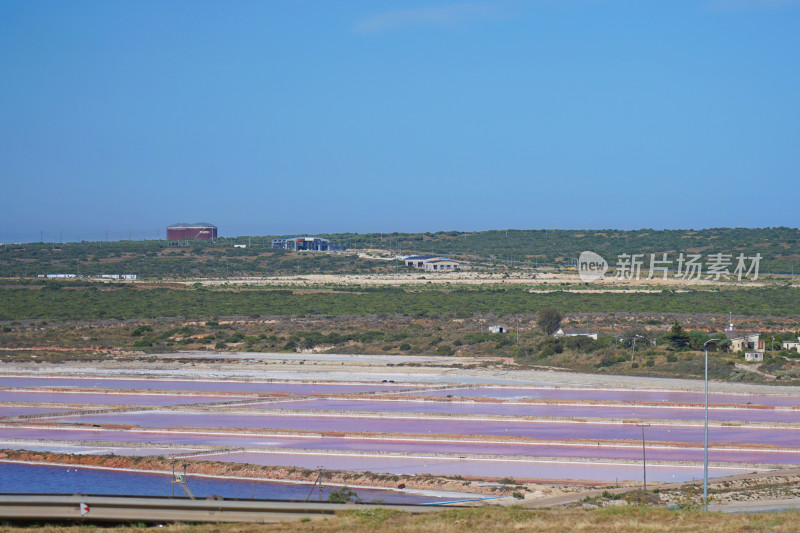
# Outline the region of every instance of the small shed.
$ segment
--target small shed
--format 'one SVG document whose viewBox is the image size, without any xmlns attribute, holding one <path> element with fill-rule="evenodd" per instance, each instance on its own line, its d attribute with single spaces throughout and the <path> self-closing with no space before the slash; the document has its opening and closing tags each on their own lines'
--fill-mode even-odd
<svg viewBox="0 0 800 533">
<path fill-rule="evenodd" d="M 507 327 L 504 325 L 493 325 L 488 328 L 491 333 L 498 333 L 502 334 L 507 332 Z"/>
<path fill-rule="evenodd" d="M 782 344 L 782 348 L 785 350 L 790 350 L 794 349 L 800 352 L 800 337 L 798 337 L 798 341 L 783 341 Z"/>
<path fill-rule="evenodd" d="M 763 355 L 765 355 L 761 352 L 746 352 L 745 355 L 745 361 L 750 362 L 762 362 L 763 360 Z"/>
</svg>

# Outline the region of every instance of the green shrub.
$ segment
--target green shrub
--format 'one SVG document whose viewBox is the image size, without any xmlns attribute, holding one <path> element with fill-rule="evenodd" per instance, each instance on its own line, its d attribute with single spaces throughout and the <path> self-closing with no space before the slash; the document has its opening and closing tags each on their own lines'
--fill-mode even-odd
<svg viewBox="0 0 800 533">
<path fill-rule="evenodd" d="M 328 501 L 334 503 L 340 503 L 359 502 L 362 500 L 358 497 L 357 493 L 348 487 L 345 486 L 338 490 L 330 492 L 328 496 Z"/>
<path fill-rule="evenodd" d="M 436 351 L 438 355 L 448 356 L 454 354 L 454 350 L 450 346 L 445 344 L 442 344 L 437 347 Z"/>
<path fill-rule="evenodd" d="M 599 366 L 608 367 L 606 366 L 611 366 L 618 362 L 616 357 L 612 354 L 604 354 L 601 358 L 599 364 Z"/>
<path fill-rule="evenodd" d="M 231 335 L 228 338 L 226 342 L 231 343 L 237 343 L 243 340 L 244 338 L 244 334 L 240 332 L 236 332 Z"/>
<path fill-rule="evenodd" d="M 131 334 L 131 336 L 140 336 L 144 333 L 147 332 L 152 331 L 152 326 L 148 325 L 141 325 L 136 328 L 135 328 Z"/>
</svg>

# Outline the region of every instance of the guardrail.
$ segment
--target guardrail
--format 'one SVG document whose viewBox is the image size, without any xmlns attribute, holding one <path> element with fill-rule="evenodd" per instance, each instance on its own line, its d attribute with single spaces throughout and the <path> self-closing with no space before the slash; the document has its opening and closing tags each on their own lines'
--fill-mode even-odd
<svg viewBox="0 0 800 533">
<path fill-rule="evenodd" d="M 380 507 L 389 508 L 411 513 L 433 512 L 441 510 L 441 506 L 374 504 L 348 504 L 255 500 L 232 500 L 216 499 L 194 500 L 179 498 L 109 496 L 67 495 L 34 495 L 4 494 L 0 497 L 0 520 L 68 520 L 94 522 L 239 522 L 272 523 L 318 518 L 333 515 L 338 511 Z"/>
</svg>

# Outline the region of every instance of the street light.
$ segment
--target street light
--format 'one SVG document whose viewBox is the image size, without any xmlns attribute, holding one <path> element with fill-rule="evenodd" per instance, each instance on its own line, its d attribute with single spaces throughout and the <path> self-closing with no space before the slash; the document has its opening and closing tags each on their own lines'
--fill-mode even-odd
<svg viewBox="0 0 800 533">
<path fill-rule="evenodd" d="M 638 334 L 635 334 L 632 339 L 632 346 L 631 361 L 632 363 L 634 358 L 635 352 L 636 340 L 640 338 L 644 340 L 650 340 L 646 337 Z"/>
<path fill-rule="evenodd" d="M 704 375 L 705 391 L 704 442 L 704 475 L 703 494 L 704 510 L 708 511 L 708 343 L 717 342 L 721 339 L 710 339 L 704 342 L 705 360 L 705 371 Z"/>
</svg>

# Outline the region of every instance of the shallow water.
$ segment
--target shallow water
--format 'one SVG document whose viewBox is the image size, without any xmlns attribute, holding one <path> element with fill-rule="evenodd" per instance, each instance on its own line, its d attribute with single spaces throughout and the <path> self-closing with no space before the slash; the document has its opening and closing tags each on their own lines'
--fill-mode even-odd
<svg viewBox="0 0 800 533">
<path fill-rule="evenodd" d="M 503 457 L 514 456 L 614 459 L 638 460 L 641 456 L 641 448 L 638 444 L 612 445 L 605 443 L 601 446 L 589 444 L 473 442 L 464 441 L 391 439 L 387 438 L 369 439 L 329 436 L 322 437 L 278 436 L 235 434 L 146 432 L 124 430 L 16 428 L 0 428 L 0 439 L 31 439 L 57 441 L 86 441 L 88 446 L 93 442 L 114 442 L 183 445 L 235 446 L 249 448 L 283 448 L 303 450 L 322 450 L 465 454 L 495 455 Z M 773 450 L 723 449 L 710 448 L 709 457 L 710 462 L 727 462 L 795 465 L 800 463 L 800 448 Z M 702 443 L 689 447 L 668 447 L 647 443 L 647 457 L 654 461 L 703 461 Z M 166 453 L 146 447 L 140 450 L 141 455 L 180 454 L 180 450 L 171 450 Z M 116 452 L 122 455 L 133 455 L 129 449 Z M 33 444 L 25 445 L 20 444 L 13 447 L 30 449 Z M 0 448 L 12 446 L 0 443 Z M 56 443 L 46 449 L 55 449 Z"/>
<path fill-rule="evenodd" d="M 72 387 L 86 389 L 92 388 L 128 390 L 230 392 L 313 394 L 336 394 L 378 391 L 387 391 L 395 389 L 407 389 L 407 386 L 380 383 L 372 384 L 337 384 L 315 383 L 274 383 L 231 381 L 175 380 L 90 378 L 19 377 L 0 376 L 0 386 L 12 388 L 29 387 Z"/>
<path fill-rule="evenodd" d="M 0 493 L 47 493 L 70 494 L 158 496 L 170 496 L 172 492 L 171 474 L 144 473 L 57 466 L 33 465 L 0 462 Z M 311 484 L 294 484 L 275 482 L 240 480 L 194 476 L 189 470 L 187 486 L 195 497 L 202 498 L 218 495 L 227 498 L 255 499 L 305 500 L 311 489 Z M 446 501 L 451 498 L 432 497 L 398 491 L 354 488 L 363 501 L 382 500 L 388 503 L 420 503 Z M 340 487 L 323 487 L 321 498 L 325 502 L 330 491 Z M 182 485 L 175 485 L 175 496 L 184 496 Z M 319 491 L 314 489 L 312 500 L 319 500 Z"/>
<path fill-rule="evenodd" d="M 260 429 L 282 429 L 312 431 L 334 431 L 426 434 L 516 436 L 546 440 L 594 439 L 601 440 L 641 440 L 641 430 L 634 424 L 587 422 L 452 419 L 368 417 L 353 416 L 295 415 L 251 415 L 187 412 L 149 411 L 61 417 L 52 421 L 67 423 L 130 424 L 153 428 L 188 427 L 216 427 Z M 800 428 L 766 428 L 758 427 L 712 426 L 709 430 L 709 442 L 714 443 L 737 443 L 770 444 L 794 447 L 800 443 Z M 648 428 L 648 439 L 652 441 L 703 442 L 703 425 L 654 425 Z"/>
<path fill-rule="evenodd" d="M 335 470 L 352 470 L 396 474 L 469 475 L 476 476 L 551 479 L 582 479 L 612 481 L 616 479 L 623 480 L 642 480 L 642 464 L 610 464 L 492 459 L 449 459 L 430 457 L 399 457 L 277 453 L 235 452 L 227 454 L 210 455 L 198 457 L 205 460 L 250 463 L 248 464 L 295 466 L 309 468 L 322 467 Z M 647 464 L 648 481 L 685 481 L 703 476 L 703 464 L 683 466 Z M 709 475 L 713 477 L 745 473 L 753 469 L 722 467 L 709 467 Z"/>
<path fill-rule="evenodd" d="M 620 405 L 574 405 L 570 406 L 515 403 L 484 403 L 399 401 L 387 400 L 346 400 L 316 399 L 312 400 L 278 402 L 254 406 L 252 408 L 310 410 L 396 412 L 420 413 L 475 414 L 515 416 L 559 417 L 574 418 L 629 418 L 687 420 L 704 420 L 704 407 L 684 407 Z M 794 422 L 800 421 L 800 411 L 765 409 L 739 409 L 714 407 L 709 410 L 709 420 L 742 421 Z"/>
<path fill-rule="evenodd" d="M 0 406 L 0 417 L 19 416 L 35 414 L 54 413 L 61 413 L 73 410 L 68 408 L 50 407 L 16 406 Z"/>
<path fill-rule="evenodd" d="M 248 397 L 224 396 L 172 395 L 160 394 L 123 394 L 102 392 L 102 393 L 16 391 L 2 390 L 0 394 L 0 402 L 64 403 L 68 404 L 104 405 L 168 406 L 172 405 L 221 402 L 246 400 Z"/>
<path fill-rule="evenodd" d="M 405 393 L 411 396 L 426 396 L 476 398 L 492 398 L 510 400 L 535 399 L 584 400 L 601 401 L 649 402 L 704 404 L 704 392 L 678 391 L 616 390 L 592 389 L 508 388 L 478 387 L 434 391 L 428 392 L 424 391 Z M 709 393 L 709 404 L 784 406 L 800 406 L 800 397 L 764 395 L 745 395 Z"/>
</svg>

